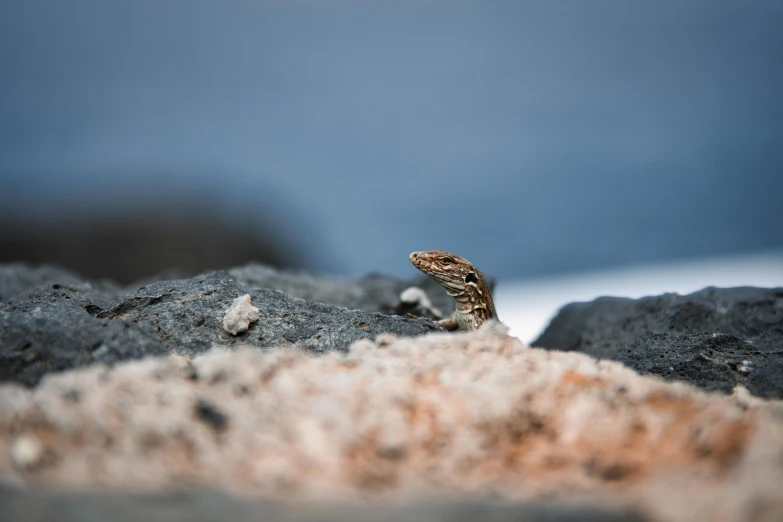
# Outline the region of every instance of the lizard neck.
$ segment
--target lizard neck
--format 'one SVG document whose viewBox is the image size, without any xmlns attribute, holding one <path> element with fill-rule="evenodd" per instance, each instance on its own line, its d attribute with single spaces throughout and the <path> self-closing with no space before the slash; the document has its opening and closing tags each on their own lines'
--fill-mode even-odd
<svg viewBox="0 0 783 522">
<path fill-rule="evenodd" d="M 476 315 L 480 320 L 479 324 L 486 320 L 493 319 L 497 319 L 497 315 L 492 296 L 488 286 L 482 276 L 478 276 L 476 283 L 472 283 L 466 284 L 462 290 L 452 290 L 447 288 L 449 295 L 454 298 L 457 304 L 457 313 L 464 315 Z"/>
</svg>

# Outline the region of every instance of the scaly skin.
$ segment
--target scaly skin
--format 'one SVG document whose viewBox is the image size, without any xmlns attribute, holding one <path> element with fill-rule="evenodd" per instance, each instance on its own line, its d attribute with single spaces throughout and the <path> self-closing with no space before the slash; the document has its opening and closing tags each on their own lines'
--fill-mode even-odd
<svg viewBox="0 0 783 522">
<path fill-rule="evenodd" d="M 484 323 L 492 319 L 498 319 L 491 293 L 485 279 L 479 270 L 467 260 L 457 255 L 440 250 L 412 252 L 409 257 L 414 266 L 444 287 L 457 303 L 457 308 L 453 316 L 436 322 L 448 330 L 476 330 Z"/>
</svg>

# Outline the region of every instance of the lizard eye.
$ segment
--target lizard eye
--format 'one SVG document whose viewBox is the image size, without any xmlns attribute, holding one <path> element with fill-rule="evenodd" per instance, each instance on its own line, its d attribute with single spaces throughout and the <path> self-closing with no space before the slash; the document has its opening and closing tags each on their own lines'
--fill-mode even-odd
<svg viewBox="0 0 783 522">
<path fill-rule="evenodd" d="M 446 264 L 450 264 L 454 263 L 454 260 L 450 257 L 443 257 L 439 260 L 443 263 Z"/>
<path fill-rule="evenodd" d="M 474 273 L 470 272 L 472 273 L 469 273 L 465 276 L 464 281 L 466 283 L 477 283 L 477 279 Z"/>
</svg>

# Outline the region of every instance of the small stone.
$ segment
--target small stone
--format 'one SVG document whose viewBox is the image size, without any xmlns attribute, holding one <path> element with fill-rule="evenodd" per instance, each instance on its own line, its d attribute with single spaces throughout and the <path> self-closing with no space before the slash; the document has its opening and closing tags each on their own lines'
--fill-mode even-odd
<svg viewBox="0 0 783 522">
<path fill-rule="evenodd" d="M 431 307 L 431 302 L 426 293 L 421 288 L 415 287 L 407 287 L 400 295 L 401 302 L 408 304 L 419 304 L 426 307 Z"/>
<path fill-rule="evenodd" d="M 236 335 L 249 329 L 249 324 L 259 319 L 259 309 L 251 305 L 251 297 L 248 293 L 235 299 L 229 309 L 227 310 L 223 320 L 223 329 L 232 335 Z"/>
<path fill-rule="evenodd" d="M 417 286 L 411 286 L 402 291 L 399 296 L 400 303 L 396 312 L 402 315 L 406 314 L 410 314 L 421 317 L 426 317 L 432 319 L 441 319 L 445 317 L 442 311 L 438 308 L 434 306 L 427 293 L 421 288 Z"/>
</svg>

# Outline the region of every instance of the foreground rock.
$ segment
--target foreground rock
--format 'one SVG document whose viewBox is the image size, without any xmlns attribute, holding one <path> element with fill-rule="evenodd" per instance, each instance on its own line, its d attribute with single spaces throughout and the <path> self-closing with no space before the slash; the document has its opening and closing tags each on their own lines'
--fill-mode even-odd
<svg viewBox="0 0 783 522">
<path fill-rule="evenodd" d="M 584 352 L 599 358 L 617 360 L 643 374 L 655 374 L 670 380 L 684 381 L 707 390 L 729 393 L 738 384 L 745 386 L 756 396 L 768 398 L 783 398 L 783 288 L 770 289 L 756 288 L 707 289 L 688 295 L 668 294 L 636 300 L 606 297 L 587 303 L 573 303 L 560 310 L 547 329 L 532 345 L 549 349 Z"/>
<path fill-rule="evenodd" d="M 386 315 L 297 299 L 267 287 L 253 288 L 225 272 L 216 272 L 187 279 L 155 282 L 125 295 L 115 286 L 108 283 L 96 284 L 82 281 L 69 272 L 53 269 L 34 269 L 13 265 L 0 272 L 0 289 L 4 292 L 0 307 L 0 380 L 36 385 L 46 373 L 97 363 L 112 364 L 122 360 L 176 353 L 192 356 L 206 351 L 214 344 L 232 346 L 239 342 L 263 348 L 286 345 L 315 351 L 344 350 L 357 339 L 374 337 L 384 332 L 402 336 L 414 336 L 442 329 L 429 321 Z M 250 294 L 253 306 L 260 308 L 260 319 L 251 325 L 249 330 L 234 338 L 221 327 L 223 315 L 235 299 L 244 294 Z M 361 284 L 347 282 L 342 285 L 332 285 L 339 296 L 342 287 L 362 288 Z M 388 287 L 405 284 L 389 278 L 377 278 Z M 371 308 L 369 292 L 359 304 Z M 383 302 L 391 302 L 392 293 L 385 293 Z M 320 296 L 328 292 L 314 292 Z"/>
<path fill-rule="evenodd" d="M 512 501 L 575 500 L 631 508 L 654 520 L 774 520 L 783 516 L 783 499 L 778 492 L 783 476 L 783 406 L 753 398 L 741 388 L 731 397 L 707 394 L 685 385 L 641 376 L 619 364 L 578 354 L 525 348 L 518 340 L 489 330 L 464 334 L 442 334 L 396 340 L 384 335 L 375 343 L 362 339 L 346 354 L 333 352 L 317 358 L 300 349 L 215 351 L 190 360 L 180 356 L 123 363 L 112 369 L 96 367 L 49 376 L 34 391 L 13 385 L 0 386 L 0 480 L 14 484 L 89 489 L 103 487 L 161 492 L 186 487 L 215 488 L 287 501 L 364 500 L 411 502 L 433 497 L 463 501 L 490 496 Z"/>
</svg>

